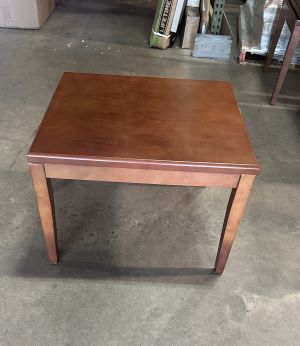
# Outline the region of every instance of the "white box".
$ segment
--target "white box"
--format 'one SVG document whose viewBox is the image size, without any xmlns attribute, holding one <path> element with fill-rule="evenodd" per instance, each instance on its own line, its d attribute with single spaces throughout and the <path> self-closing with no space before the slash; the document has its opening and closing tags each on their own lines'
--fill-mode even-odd
<svg viewBox="0 0 300 346">
<path fill-rule="evenodd" d="M 187 6 L 194 7 L 199 7 L 200 5 L 200 0 L 187 0 Z"/>
<path fill-rule="evenodd" d="M 182 18 L 183 12 L 184 12 L 184 8 L 186 3 L 186 0 L 178 0 L 172 24 L 171 28 L 171 32 L 176 33 L 178 28 L 178 26 Z"/>
<path fill-rule="evenodd" d="M 0 0 L 0 27 L 24 28 L 29 29 L 35 29 L 41 27 L 55 8 L 55 0 Z"/>
</svg>

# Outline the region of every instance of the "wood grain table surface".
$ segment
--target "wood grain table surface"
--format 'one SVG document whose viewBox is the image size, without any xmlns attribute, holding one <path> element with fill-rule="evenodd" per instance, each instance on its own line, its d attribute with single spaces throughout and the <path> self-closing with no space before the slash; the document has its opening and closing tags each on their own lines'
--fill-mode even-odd
<svg viewBox="0 0 300 346">
<path fill-rule="evenodd" d="M 161 78 L 135 77 L 70 73 L 65 73 L 57 89 L 31 148 L 28 157 L 31 162 L 79 163 L 98 165 L 113 163 L 117 166 L 128 161 L 139 166 L 160 168 L 170 165 L 177 168 L 216 171 L 240 172 L 255 173 L 259 168 L 238 106 L 230 82 L 203 81 Z"/>
<path fill-rule="evenodd" d="M 237 228 L 255 177 L 259 172 L 259 167 L 242 117 L 231 84 L 225 81 L 211 81 L 74 73 L 65 73 L 59 83 L 27 156 L 30 166 L 49 257 L 51 263 L 57 263 L 58 256 L 54 217 L 54 204 L 51 191 L 51 178 L 74 179 L 174 185 L 232 187 L 232 193 L 227 210 L 216 262 L 216 272 L 223 272 Z"/>
</svg>

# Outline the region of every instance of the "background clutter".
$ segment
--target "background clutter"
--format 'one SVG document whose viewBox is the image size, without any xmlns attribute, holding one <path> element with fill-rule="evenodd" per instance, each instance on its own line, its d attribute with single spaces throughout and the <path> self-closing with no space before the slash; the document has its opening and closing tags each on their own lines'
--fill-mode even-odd
<svg viewBox="0 0 300 346">
<path fill-rule="evenodd" d="M 228 57 L 228 52 L 231 48 L 232 36 L 227 19 L 224 20 L 224 10 L 225 0 L 187 0 L 159 0 L 158 3 L 150 38 L 150 46 L 162 49 L 169 47 L 174 40 L 181 28 L 182 37 L 181 48 L 194 49 L 193 56 L 198 57 L 212 57 L 221 58 Z M 224 51 L 224 46 L 226 46 L 226 55 L 218 54 Z M 217 50 L 217 54 L 212 54 Z"/>
</svg>

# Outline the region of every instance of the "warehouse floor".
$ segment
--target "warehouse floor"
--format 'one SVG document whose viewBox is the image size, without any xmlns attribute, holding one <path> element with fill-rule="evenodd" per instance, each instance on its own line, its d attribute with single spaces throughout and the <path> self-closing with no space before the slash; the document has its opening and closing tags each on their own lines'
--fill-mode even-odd
<svg viewBox="0 0 300 346">
<path fill-rule="evenodd" d="M 0 345 L 7 345 L 237 345 L 300 345 L 300 221 L 299 217 L 300 197 L 300 94 L 299 71 L 289 71 L 278 105 L 269 107 L 270 96 L 278 69 L 263 73 L 261 65 L 246 65 L 194 59 L 185 51 L 175 48 L 162 51 L 148 48 L 148 38 L 154 14 L 153 1 L 124 1 L 69 0 L 62 3 L 41 31 L 0 29 L 0 101 L 1 107 L 0 144 L 0 229 L 1 233 L 0 254 Z M 220 276 L 211 274 L 229 191 L 225 189 L 168 187 L 65 181 L 54 181 L 61 261 L 58 266 L 48 265 L 34 194 L 26 160 L 26 153 L 63 71 L 72 71 L 201 79 L 228 80 L 232 82 L 262 169 L 256 183 L 224 274 Z"/>
</svg>

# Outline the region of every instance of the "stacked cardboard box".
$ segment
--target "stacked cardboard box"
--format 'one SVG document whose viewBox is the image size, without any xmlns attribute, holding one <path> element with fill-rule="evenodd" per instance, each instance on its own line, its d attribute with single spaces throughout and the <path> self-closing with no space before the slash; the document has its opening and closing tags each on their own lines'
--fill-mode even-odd
<svg viewBox="0 0 300 346">
<path fill-rule="evenodd" d="M 184 22 L 182 34 L 182 48 L 193 49 L 192 56 L 197 57 L 227 59 L 231 59 L 232 33 L 228 21 L 224 13 L 225 0 L 158 0 L 158 5 L 150 39 L 150 46 L 157 47 L 163 49 L 168 47 L 176 35 L 183 12 L 185 13 L 184 18 Z"/>
<path fill-rule="evenodd" d="M 186 9 L 184 30 L 182 42 L 182 48 L 187 48 L 192 49 L 194 46 L 195 38 L 198 31 L 199 26 L 200 22 L 199 8 L 197 7 L 193 7 L 187 6 Z"/>
<path fill-rule="evenodd" d="M 18 28 L 35 29 L 41 27 L 55 8 L 55 0 L 0 0 L 0 27 L 9 27 Z"/>
<path fill-rule="evenodd" d="M 176 9 L 177 0 L 159 0 L 158 3 L 155 17 L 150 38 L 150 46 L 165 49 L 170 45 L 171 39 L 171 30 L 172 24 Z"/>
</svg>

